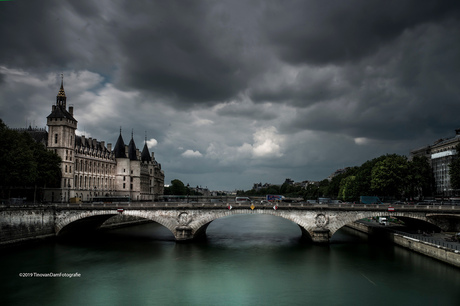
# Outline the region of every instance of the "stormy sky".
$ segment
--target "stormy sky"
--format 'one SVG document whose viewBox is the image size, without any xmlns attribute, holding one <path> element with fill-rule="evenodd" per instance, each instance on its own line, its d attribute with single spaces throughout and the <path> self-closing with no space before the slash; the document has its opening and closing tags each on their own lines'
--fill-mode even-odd
<svg viewBox="0 0 460 306">
<path fill-rule="evenodd" d="M 44 126 L 58 92 L 62 72 L 68 105 L 73 104 L 79 134 L 114 144 L 121 130 L 125 143 L 130 141 L 132 132 L 137 147 L 142 149 L 145 139 L 166 174 L 165 184 L 174 179 L 215 190 L 250 189 L 256 182 L 282 184 L 287 177 L 296 181 L 324 179 L 339 168 L 358 166 L 367 160 L 389 153 L 408 155 L 411 150 L 431 143 L 440 138 L 452 137 L 460 126 L 460 1 L 396 0 L 215 1 L 41 0 L 0 1 L 0 117 L 9 127 Z"/>
</svg>

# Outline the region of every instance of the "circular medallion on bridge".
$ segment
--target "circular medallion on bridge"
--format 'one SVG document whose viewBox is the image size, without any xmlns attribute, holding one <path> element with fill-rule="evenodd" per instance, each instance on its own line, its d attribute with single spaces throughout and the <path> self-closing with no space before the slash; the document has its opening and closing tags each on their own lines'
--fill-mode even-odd
<svg viewBox="0 0 460 306">
<path fill-rule="evenodd" d="M 322 228 L 327 225 L 328 221 L 327 217 L 323 214 L 318 214 L 315 218 L 315 223 L 317 227 Z"/>
<path fill-rule="evenodd" d="M 190 216 L 189 218 L 188 213 L 184 212 L 180 213 L 178 217 L 178 221 L 181 226 L 185 226 L 189 224 L 191 221 Z"/>
</svg>

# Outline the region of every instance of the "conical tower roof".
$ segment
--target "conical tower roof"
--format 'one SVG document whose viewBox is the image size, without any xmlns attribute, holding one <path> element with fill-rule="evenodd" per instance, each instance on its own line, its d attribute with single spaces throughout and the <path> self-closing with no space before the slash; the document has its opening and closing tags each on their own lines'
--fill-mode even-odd
<svg viewBox="0 0 460 306">
<path fill-rule="evenodd" d="M 150 162 L 151 160 L 151 158 L 149 150 L 147 146 L 147 144 L 145 141 L 144 147 L 141 154 L 141 158 L 142 162 Z"/>
<path fill-rule="evenodd" d="M 114 148 L 114 153 L 116 158 L 126 158 L 125 147 L 125 146 L 121 133 L 121 128 L 120 130 L 120 134 Z"/>
<path fill-rule="evenodd" d="M 128 146 L 128 156 L 130 160 L 137 160 L 136 148 L 133 137 L 133 133 L 132 132 L 132 137 Z"/>
</svg>

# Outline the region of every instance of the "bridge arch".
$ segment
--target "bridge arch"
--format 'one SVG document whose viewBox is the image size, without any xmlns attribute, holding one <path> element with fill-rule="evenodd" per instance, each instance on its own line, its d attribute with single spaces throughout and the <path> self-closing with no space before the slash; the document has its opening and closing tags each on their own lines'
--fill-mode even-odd
<svg viewBox="0 0 460 306">
<path fill-rule="evenodd" d="M 296 218 L 293 214 L 286 213 L 286 211 L 276 211 L 270 208 L 271 209 L 253 209 L 255 210 L 246 209 L 218 210 L 214 211 L 210 214 L 207 214 L 203 217 L 196 218 L 193 222 L 190 223 L 190 227 L 192 228 L 192 239 L 201 239 L 206 236 L 206 231 L 209 225 L 214 221 L 225 217 L 243 215 L 265 214 L 283 218 L 283 219 L 288 220 L 298 225 L 301 231 L 302 237 L 303 237 L 311 241 L 312 237 L 312 232 L 307 229 L 307 222 L 303 222 L 300 218 Z"/>
<path fill-rule="evenodd" d="M 74 234 L 80 232 L 84 232 L 84 233 L 92 231 L 98 228 L 106 221 L 111 218 L 121 214 L 116 210 L 90 210 L 88 211 L 77 211 L 69 214 L 59 215 L 56 219 L 55 228 L 55 232 L 57 236 L 64 234 Z M 175 233 L 175 226 L 174 222 L 171 222 L 170 218 L 164 217 L 160 215 L 148 214 L 145 211 L 135 210 L 122 211 L 124 215 L 146 219 L 157 223 L 165 227 L 174 235 Z"/>
<path fill-rule="evenodd" d="M 333 222 L 331 224 L 329 228 L 331 237 L 341 228 L 353 222 L 368 218 L 379 217 L 393 217 L 398 218 L 402 220 L 408 220 L 413 219 L 423 221 L 432 225 L 436 227 L 440 228 L 438 224 L 432 219 L 427 217 L 425 213 L 419 213 L 415 212 L 411 213 L 405 212 L 398 212 L 372 211 L 368 212 L 362 211 L 364 212 L 360 212 L 352 214 L 346 214 L 346 217 L 342 216 Z"/>
</svg>

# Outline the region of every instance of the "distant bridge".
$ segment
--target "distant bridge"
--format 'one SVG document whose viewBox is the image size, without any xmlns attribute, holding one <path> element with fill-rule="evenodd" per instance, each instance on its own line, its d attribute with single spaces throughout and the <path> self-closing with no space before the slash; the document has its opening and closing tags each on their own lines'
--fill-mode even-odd
<svg viewBox="0 0 460 306">
<path fill-rule="evenodd" d="M 190 204 L 182 203 L 160 202 L 151 203 L 133 202 L 118 205 L 110 204 L 69 204 L 55 206 L 54 226 L 56 235 L 66 232 L 73 232 L 97 228 L 108 219 L 116 215 L 122 214 L 146 219 L 159 223 L 171 231 L 177 241 L 183 241 L 197 239 L 205 237 L 207 227 L 212 221 L 224 217 L 245 214 L 269 214 L 289 220 L 297 224 L 300 228 L 304 237 L 316 243 L 328 243 L 330 238 L 335 232 L 344 226 L 358 220 L 380 216 L 395 217 L 409 223 L 418 220 L 432 224 L 444 231 L 460 231 L 460 206 L 452 205 L 397 205 L 393 206 L 373 204 L 283 204 L 276 207 L 272 204 L 258 205 L 227 203 L 228 204 L 196 203 Z"/>
</svg>

